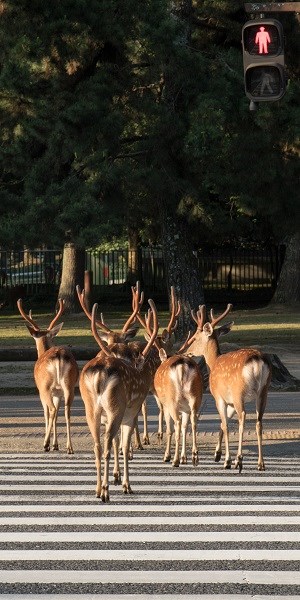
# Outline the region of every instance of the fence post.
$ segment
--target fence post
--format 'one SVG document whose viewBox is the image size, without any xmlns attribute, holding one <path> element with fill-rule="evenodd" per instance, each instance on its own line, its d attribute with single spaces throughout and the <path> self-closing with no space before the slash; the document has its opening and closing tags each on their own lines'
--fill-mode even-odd
<svg viewBox="0 0 300 600">
<path fill-rule="evenodd" d="M 85 299 L 88 310 L 91 311 L 93 298 L 93 272 L 88 270 L 87 269 L 84 273 L 84 285 Z"/>
</svg>

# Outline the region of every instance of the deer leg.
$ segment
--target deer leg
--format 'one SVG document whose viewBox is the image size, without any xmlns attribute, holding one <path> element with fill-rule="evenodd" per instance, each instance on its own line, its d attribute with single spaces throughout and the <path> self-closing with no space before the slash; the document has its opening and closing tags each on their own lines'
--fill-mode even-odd
<svg viewBox="0 0 300 600">
<path fill-rule="evenodd" d="M 239 473 L 241 473 L 243 465 L 243 458 L 242 451 L 243 437 L 245 424 L 246 414 L 244 410 L 240 411 L 237 411 L 239 423 L 239 441 L 237 455 L 235 461 L 235 469 L 239 468 Z"/>
<path fill-rule="evenodd" d="M 192 463 L 194 466 L 198 465 L 198 456 L 197 437 L 197 419 L 198 417 L 196 409 L 192 409 L 191 414 L 192 437 Z"/>
<path fill-rule="evenodd" d="M 74 398 L 74 389 L 70 389 L 66 387 L 63 388 L 64 393 L 65 405 L 65 419 L 66 423 L 67 439 L 67 453 L 70 454 L 74 454 L 74 453 L 71 440 L 71 435 L 70 418 L 71 408 Z"/>
<path fill-rule="evenodd" d="M 119 452 L 120 442 L 119 435 L 116 435 L 114 439 L 113 438 L 114 459 L 114 466 L 113 470 L 114 484 L 117 485 L 121 483 L 121 477 L 119 461 Z"/>
<path fill-rule="evenodd" d="M 96 469 L 96 497 L 100 499 L 102 485 L 101 474 L 101 453 L 102 455 L 100 440 L 101 411 L 95 414 L 93 408 L 88 407 L 90 406 L 86 402 L 85 406 L 87 423 L 94 442 L 95 465 Z"/>
<path fill-rule="evenodd" d="M 220 427 L 218 441 L 216 446 L 214 458 L 215 462 L 219 462 L 221 458 L 222 454 L 222 447 L 223 435 L 223 431 L 222 427 Z"/>
<path fill-rule="evenodd" d="M 157 397 L 155 396 L 159 412 L 158 417 L 158 430 L 157 434 L 158 440 L 162 440 L 163 438 L 163 418 L 164 414 L 163 411 L 163 407 L 161 403 Z"/>
<path fill-rule="evenodd" d="M 105 429 L 103 443 L 104 472 L 103 477 L 101 489 L 100 497 L 103 502 L 109 502 L 109 468 L 111 448 L 114 436 L 114 429 L 112 424 L 108 424 Z"/>
<path fill-rule="evenodd" d="M 54 422 L 57 417 L 57 410 L 55 405 L 52 400 L 51 389 L 43 389 L 39 390 L 41 401 L 44 409 L 45 421 L 46 428 L 45 431 L 44 443 L 43 444 L 45 453 L 50 451 L 50 437 Z M 53 447 L 55 440 L 55 435 L 53 441 Z M 57 438 L 56 441 L 57 444 Z"/>
<path fill-rule="evenodd" d="M 135 440 L 135 448 L 142 450 L 143 448 L 143 446 L 141 442 L 139 430 L 138 421 L 138 415 L 137 415 L 134 420 L 134 424 Z M 133 455 L 132 450 L 129 454 L 129 459 L 133 459 Z"/>
<path fill-rule="evenodd" d="M 180 463 L 179 455 L 179 451 L 181 432 L 181 416 L 179 415 L 176 420 L 175 425 L 175 452 L 172 464 L 174 467 L 178 467 Z"/>
<path fill-rule="evenodd" d="M 57 432 L 57 422 L 58 412 L 60 404 L 60 396 L 58 395 L 53 395 L 52 400 L 55 407 L 55 413 L 53 421 L 53 450 L 59 451 Z"/>
<path fill-rule="evenodd" d="M 148 428 L 148 420 L 147 407 L 147 403 L 145 399 L 142 405 L 143 424 L 144 430 L 143 437 L 143 441 L 144 445 L 150 445 L 149 435 Z"/>
<path fill-rule="evenodd" d="M 232 462 L 230 453 L 229 444 L 229 432 L 228 428 L 227 409 L 226 403 L 222 399 L 217 403 L 217 407 L 221 421 L 222 437 L 224 436 L 225 452 L 224 469 L 231 469 L 231 462 Z M 219 440 L 222 439 L 219 433 Z"/>
<path fill-rule="evenodd" d="M 174 430 L 174 424 L 169 412 L 166 409 L 165 413 L 166 429 L 166 447 L 164 457 L 164 462 L 170 462 L 171 458 L 171 447 L 172 437 Z"/>
<path fill-rule="evenodd" d="M 124 494 L 131 494 L 132 492 L 129 481 L 129 466 L 128 457 L 131 438 L 133 427 L 128 424 L 122 424 L 122 444 L 124 467 L 123 480 L 122 485 Z"/>
<path fill-rule="evenodd" d="M 182 416 L 181 431 L 182 429 L 182 448 L 180 462 L 181 464 L 185 464 L 187 463 L 187 459 L 186 444 L 187 428 L 189 423 L 189 414 L 187 413 L 183 413 Z"/>
<path fill-rule="evenodd" d="M 256 430 L 258 445 L 258 471 L 265 471 L 265 465 L 263 457 L 262 446 L 262 420 L 265 410 L 267 399 L 268 386 L 265 386 L 262 391 L 260 397 L 257 402 L 256 405 L 257 420 L 256 425 Z"/>
<path fill-rule="evenodd" d="M 49 424 L 49 409 L 48 405 L 43 403 L 43 407 L 45 423 L 45 437 L 46 435 L 48 430 Z M 50 445 L 49 443 L 48 452 L 50 449 Z M 44 446 L 44 448 L 46 452 L 46 448 Z"/>
</svg>

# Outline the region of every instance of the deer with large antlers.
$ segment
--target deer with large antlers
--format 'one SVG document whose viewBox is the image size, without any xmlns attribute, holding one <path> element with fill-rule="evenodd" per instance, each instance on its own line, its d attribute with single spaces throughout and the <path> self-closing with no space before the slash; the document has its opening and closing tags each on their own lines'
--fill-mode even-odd
<svg viewBox="0 0 300 600">
<path fill-rule="evenodd" d="M 111 447 L 116 438 L 121 426 L 122 434 L 122 446 L 124 465 L 123 480 L 122 484 L 124 493 L 132 493 L 129 480 L 128 457 L 131 437 L 137 415 L 150 385 L 147 358 L 156 337 L 158 330 L 157 312 L 153 301 L 149 300 L 153 321 L 153 326 L 151 338 L 143 349 L 135 358 L 135 365 L 130 350 L 127 358 L 118 356 L 119 344 L 108 346 L 104 343 L 97 330 L 96 311 L 98 305 L 93 305 L 92 316 L 92 332 L 101 350 L 96 357 L 87 363 L 82 371 L 79 382 L 80 391 L 85 407 L 87 422 L 94 441 L 95 464 L 97 472 L 96 495 L 106 503 L 109 499 L 109 466 Z M 100 440 L 100 426 L 103 419 L 105 423 L 104 443 L 102 452 Z M 115 483 L 119 481 L 118 467 L 115 463 L 114 472 Z M 102 453 L 104 460 L 104 473 L 102 479 L 101 470 L 101 463 Z M 115 452 L 115 460 L 119 453 Z"/>
<path fill-rule="evenodd" d="M 133 326 L 137 318 L 144 330 L 148 331 L 147 318 L 143 318 L 140 313 L 140 310 L 144 300 L 144 295 L 140 288 L 140 282 L 136 281 L 136 286 L 131 288 L 132 294 L 132 312 L 123 327 L 121 331 L 116 331 L 109 328 L 105 323 L 101 313 L 101 321 L 96 321 L 97 329 L 101 331 L 101 339 L 109 345 L 114 344 L 122 344 L 119 348 L 119 357 L 123 351 L 128 356 L 128 352 L 124 345 L 126 343 L 134 358 L 139 353 L 146 347 L 146 342 L 134 341 L 131 340 L 137 333 L 139 326 Z M 167 326 L 155 340 L 147 358 L 147 366 L 149 370 L 150 384 L 145 396 L 145 399 L 149 391 L 155 395 L 154 384 L 154 377 L 156 370 L 160 364 L 159 351 L 161 347 L 167 351 L 171 349 L 173 343 L 172 336 L 176 328 L 178 315 L 180 311 L 180 305 L 177 301 L 175 295 L 174 288 L 171 286 L 171 312 L 169 322 Z M 143 442 L 146 446 L 150 443 L 149 438 L 147 418 L 147 406 L 145 400 L 142 405 L 143 422 L 144 426 L 143 437 Z M 85 301 L 85 294 L 78 285 L 76 288 L 79 301 L 84 312 L 91 322 L 92 316 L 87 307 Z M 162 406 L 156 396 L 159 411 L 158 426 L 158 438 L 162 440 L 163 434 L 163 411 Z M 143 447 L 140 440 L 138 425 L 136 418 L 135 432 L 136 440 L 136 447 L 141 449 Z"/>
<path fill-rule="evenodd" d="M 222 335 L 228 333 L 232 326 L 232 322 L 216 327 L 227 315 L 232 310 L 232 305 L 228 304 L 226 310 L 216 318 L 212 308 L 210 312 L 210 321 L 206 321 L 206 308 L 203 304 L 196 313 L 192 311 L 193 318 L 197 325 L 196 332 L 185 343 L 180 349 L 182 353 L 197 357 L 203 355 L 210 371 L 209 382 L 211 392 L 215 400 L 221 421 L 219 437 L 215 452 L 215 462 L 221 461 L 223 435 L 225 444 L 225 457 L 224 468 L 231 468 L 231 457 L 229 447 L 228 421 L 236 412 L 239 422 L 239 440 L 235 466 L 241 472 L 243 464 L 242 448 L 246 414 L 245 405 L 251 401 L 256 401 L 256 429 L 258 444 L 258 470 L 265 470 L 262 449 L 262 421 L 266 406 L 268 389 L 271 378 L 271 366 L 267 355 L 258 350 L 249 348 L 236 350 L 225 354 L 221 354 L 218 339 Z"/>
<path fill-rule="evenodd" d="M 72 354 L 69 350 L 59 346 L 53 346 L 53 338 L 58 334 L 62 327 L 63 323 L 56 325 L 64 310 L 64 303 L 62 299 L 59 300 L 59 309 L 47 329 L 41 329 L 38 325 L 32 318 L 31 310 L 27 316 L 23 308 L 21 298 L 17 302 L 18 309 L 25 322 L 30 334 L 35 339 L 38 357 L 34 367 L 34 377 L 39 393 L 44 412 L 45 424 L 44 451 L 49 451 L 51 433 L 53 428 L 53 450 L 58 450 L 57 427 L 57 419 L 60 402 L 62 397 L 64 398 L 65 410 L 65 416 L 67 432 L 67 450 L 68 454 L 73 454 L 73 449 L 71 441 L 70 424 L 70 411 L 74 396 L 74 392 L 75 386 L 78 380 L 79 372 L 77 364 Z"/>
</svg>

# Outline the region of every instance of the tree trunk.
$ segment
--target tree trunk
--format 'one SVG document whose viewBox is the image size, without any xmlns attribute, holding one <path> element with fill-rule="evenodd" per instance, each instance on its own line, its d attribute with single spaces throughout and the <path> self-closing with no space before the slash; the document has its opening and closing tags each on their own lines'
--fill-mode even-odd
<svg viewBox="0 0 300 600">
<path fill-rule="evenodd" d="M 187 223 L 174 215 L 168 215 L 166 209 L 161 202 L 160 207 L 160 214 L 162 247 L 166 272 L 166 280 L 169 296 L 171 286 L 174 286 L 176 296 L 181 305 L 181 309 L 176 332 L 176 339 L 182 340 L 187 336 L 188 330 L 195 330 L 195 324 L 191 317 L 191 309 L 198 309 L 199 305 L 204 303 L 204 294 L 197 259 L 193 252 L 189 237 L 189 232 Z"/>
<path fill-rule="evenodd" d="M 63 251 L 62 274 L 58 297 L 63 299 L 65 303 L 65 312 L 70 313 L 75 312 L 78 308 L 77 296 L 75 294 L 76 285 L 79 284 L 82 290 L 84 283 L 85 253 L 85 249 L 77 246 L 73 243 L 66 243 Z"/>
<path fill-rule="evenodd" d="M 294 304 L 300 302 L 300 272 L 299 268 L 300 260 L 300 233 L 296 232 L 290 239 L 286 249 L 286 254 L 279 278 L 277 288 L 271 303 L 278 304 Z"/>
<path fill-rule="evenodd" d="M 129 226 L 128 233 L 129 242 L 128 263 L 127 282 L 130 286 L 135 285 L 136 281 L 140 280 L 143 287 L 143 283 L 141 280 L 142 269 L 141 268 L 141 254 L 139 246 L 139 235 L 137 230 Z"/>
</svg>

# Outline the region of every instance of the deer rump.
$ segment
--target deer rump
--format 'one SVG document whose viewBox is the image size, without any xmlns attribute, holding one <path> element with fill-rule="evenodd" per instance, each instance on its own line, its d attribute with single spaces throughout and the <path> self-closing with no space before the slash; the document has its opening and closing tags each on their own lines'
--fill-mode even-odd
<svg viewBox="0 0 300 600">
<path fill-rule="evenodd" d="M 179 356 L 173 356 L 163 363 L 160 368 L 161 372 L 161 383 L 159 393 L 160 396 L 165 397 L 169 395 L 177 405 L 179 410 L 186 409 L 185 405 L 181 406 L 181 402 L 187 401 L 192 397 L 199 396 L 199 390 L 197 384 L 199 385 L 199 379 L 201 382 L 201 372 L 196 362 L 189 357 Z M 199 377 L 195 378 L 196 373 Z"/>
<path fill-rule="evenodd" d="M 217 376 L 214 370 L 210 375 L 210 391 L 216 398 L 222 397 L 227 404 L 234 404 L 234 397 L 237 393 L 241 393 L 244 402 L 250 402 L 257 399 L 269 381 L 271 368 L 269 358 L 259 351 L 248 349 L 242 349 L 237 351 L 223 354 L 218 357 L 218 371 Z M 228 364 L 228 358 L 230 357 L 232 362 L 229 368 Z"/>
</svg>

